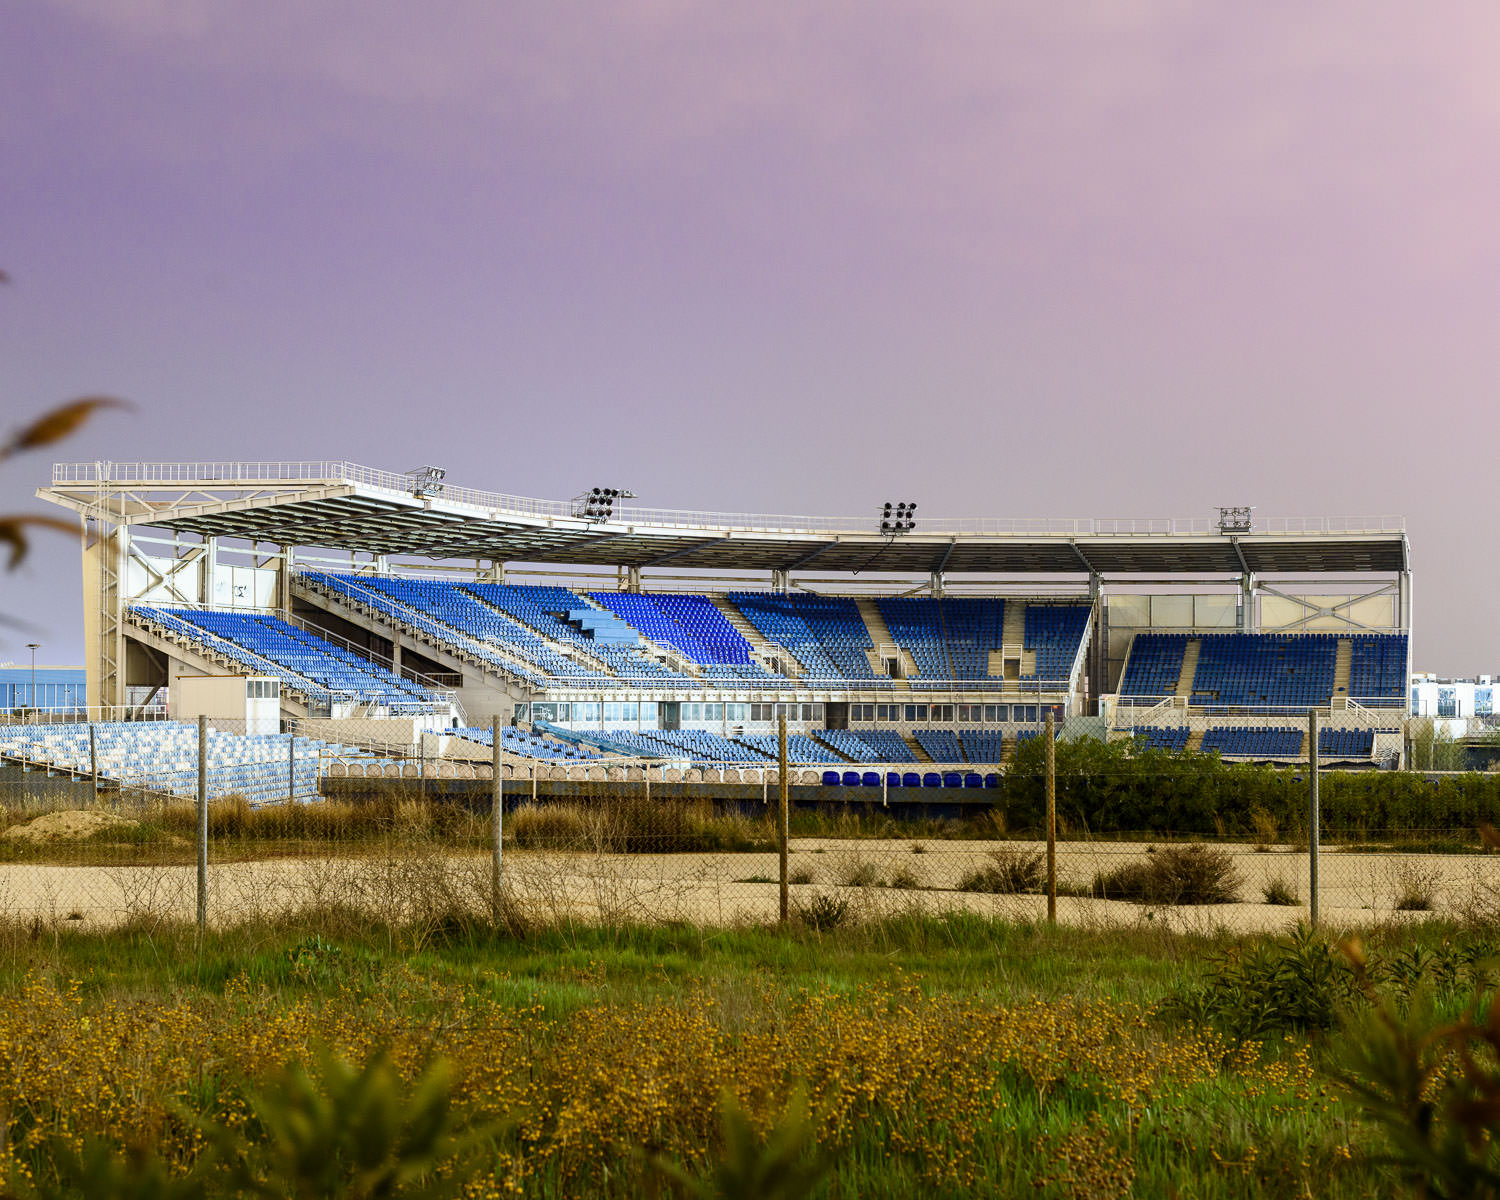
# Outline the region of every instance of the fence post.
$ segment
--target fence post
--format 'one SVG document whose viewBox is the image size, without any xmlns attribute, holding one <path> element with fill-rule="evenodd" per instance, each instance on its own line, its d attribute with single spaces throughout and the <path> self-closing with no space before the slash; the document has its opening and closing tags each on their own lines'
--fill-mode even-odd
<svg viewBox="0 0 1500 1200">
<path fill-rule="evenodd" d="M 1319 841 L 1320 809 L 1319 786 L 1320 760 L 1318 743 L 1319 723 L 1317 710 L 1312 708 L 1309 712 L 1309 903 L 1311 926 L 1316 927 L 1319 922 Z"/>
<path fill-rule="evenodd" d="M 1050 706 L 1047 711 L 1044 735 L 1045 739 L 1047 854 L 1047 912 L 1049 924 L 1056 924 L 1057 893 L 1056 888 L 1056 819 L 1054 714 Z"/>
<path fill-rule="evenodd" d="M 289 738 L 288 781 L 288 803 L 293 803 L 296 797 L 295 786 L 295 733 L 290 733 Z"/>
<path fill-rule="evenodd" d="M 501 720 L 498 713 L 492 717 L 492 769 L 493 773 L 491 794 L 492 816 L 491 875 L 490 879 L 492 920 L 497 929 L 501 926 L 502 906 L 502 812 L 503 786 Z"/>
<path fill-rule="evenodd" d="M 780 896 L 779 915 L 781 923 L 785 924 L 789 918 L 789 879 L 788 875 L 789 837 L 789 814 L 788 759 L 786 718 L 783 712 L 778 718 L 778 760 L 780 811 L 778 839 L 779 845 L 779 872 Z"/>
<path fill-rule="evenodd" d="M 197 805 L 198 828 L 197 837 L 196 923 L 200 941 L 206 929 L 207 907 L 208 794 L 208 720 L 206 715 L 200 714 L 198 718 Z"/>
<path fill-rule="evenodd" d="M 96 727 L 94 723 L 89 722 L 90 769 L 93 781 L 92 786 L 93 802 L 97 806 L 99 799 L 99 790 Z"/>
</svg>

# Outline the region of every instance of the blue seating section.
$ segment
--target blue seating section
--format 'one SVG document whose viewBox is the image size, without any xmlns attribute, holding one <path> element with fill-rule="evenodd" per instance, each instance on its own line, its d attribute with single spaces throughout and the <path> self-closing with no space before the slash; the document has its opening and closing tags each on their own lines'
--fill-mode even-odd
<svg viewBox="0 0 1500 1200">
<path fill-rule="evenodd" d="M 1003 734 L 998 730 L 978 728 L 965 728 L 958 731 L 958 736 L 968 761 L 972 763 L 1000 763 L 1003 757 Z"/>
<path fill-rule="evenodd" d="M 1303 753 L 1304 733 L 1301 729 L 1269 727 L 1225 727 L 1212 727 L 1205 735 L 1200 748 L 1205 754 L 1216 751 L 1223 757 L 1259 759 L 1300 757 Z"/>
<path fill-rule="evenodd" d="M 951 729 L 915 729 L 912 734 L 934 763 L 940 764 L 963 763 L 968 761 L 965 757 L 957 736 Z"/>
<path fill-rule="evenodd" d="M 1022 674 L 1022 679 L 1065 683 L 1069 679 L 1087 630 L 1091 612 L 1090 605 L 1040 603 L 1032 602 L 1026 606 L 1024 622 L 1024 648 L 1035 653 L 1034 671 Z"/>
<path fill-rule="evenodd" d="M 788 763 L 843 763 L 848 761 L 830 749 L 804 734 L 788 734 Z M 773 759 L 778 757 L 778 737 L 770 735 L 743 735 L 739 741 Z"/>
<path fill-rule="evenodd" d="M 172 629 L 205 642 L 219 648 L 225 643 L 233 644 L 292 673 L 335 696 L 349 696 L 361 702 L 394 705 L 435 704 L 441 698 L 424 687 L 402 679 L 388 669 L 273 616 L 241 612 L 141 606 L 136 610 L 151 618 L 172 617 Z"/>
<path fill-rule="evenodd" d="M 312 585 L 336 594 L 354 604 L 379 613 L 393 623 L 404 625 L 441 643 L 452 643 L 456 648 L 485 663 L 497 671 L 514 676 L 535 686 L 543 686 L 546 677 L 523 657 L 504 653 L 493 643 L 469 636 L 437 621 L 417 609 L 394 600 L 383 591 L 367 587 L 372 577 L 303 570 L 300 576 Z"/>
<path fill-rule="evenodd" d="M 916 762 L 920 761 L 902 736 L 894 730 L 880 729 L 861 729 L 855 735 L 874 752 L 875 758 L 871 761 L 895 763 Z"/>
<path fill-rule="evenodd" d="M 1127 664 L 1119 685 L 1119 694 L 1126 696 L 1163 697 L 1175 694 L 1184 664 L 1184 654 L 1190 636 L 1183 634 L 1137 633 L 1132 640 Z"/>
<path fill-rule="evenodd" d="M 989 679 L 989 653 L 1001 648 L 1005 602 L 994 598 L 973 598 L 892 597 L 874 600 L 895 642 L 911 653 L 920 677 L 911 681 L 918 689 L 931 681 Z"/>
<path fill-rule="evenodd" d="M 765 765 L 768 760 L 766 755 L 742 743 L 700 730 L 679 730 L 675 731 L 654 731 L 649 736 L 661 743 L 672 753 L 687 753 L 696 763 L 724 763 L 741 762 Z"/>
<path fill-rule="evenodd" d="M 1142 749 L 1163 751 L 1177 753 L 1186 750 L 1189 743 L 1190 731 L 1187 727 L 1170 727 L 1136 726 L 1131 732 L 1138 747 Z"/>
<path fill-rule="evenodd" d="M 876 674 L 866 654 L 874 648 L 855 602 L 848 598 L 799 593 L 788 594 L 743 592 L 729 594 L 729 600 L 767 640 L 783 646 L 798 660 L 808 679 L 858 680 L 874 686 L 891 686 L 891 679 Z"/>
<path fill-rule="evenodd" d="M 388 576 L 358 577 L 357 582 L 366 589 L 379 592 L 454 631 L 467 635 L 534 667 L 542 675 L 563 678 L 583 678 L 599 674 L 554 649 L 535 633 L 509 617 L 482 603 L 464 588 L 449 582 Z"/>
<path fill-rule="evenodd" d="M 319 799 L 318 782 L 320 759 L 325 752 L 337 753 L 342 760 L 375 757 L 365 752 L 298 736 L 293 747 L 287 735 L 243 735 L 212 729 L 208 731 L 207 780 L 210 800 L 241 796 L 256 806 L 294 799 L 304 801 Z M 195 722 L 94 723 L 96 753 L 100 779 L 186 798 L 197 796 L 198 729 Z M 54 724 L 0 726 L 0 754 L 63 770 L 88 772 L 92 760 L 88 724 Z"/>
<path fill-rule="evenodd" d="M 684 594 L 643 594 L 612 592 L 593 592 L 590 596 L 653 641 L 676 648 L 692 661 L 702 665 L 750 665 L 752 648 L 705 596 Z"/>
<path fill-rule="evenodd" d="M 1328 634 L 1210 634 L 1201 636 L 1198 664 L 1192 686 L 1194 705 L 1249 707 L 1307 707 L 1329 704 L 1333 691 L 1338 638 Z"/>
<path fill-rule="evenodd" d="M 1374 731 L 1367 729 L 1339 729 L 1323 728 L 1319 730 L 1318 744 L 1320 757 L 1335 759 L 1368 759 L 1372 757 L 1374 748 Z"/>
<path fill-rule="evenodd" d="M 1382 635 L 1360 634 L 1353 637 L 1350 682 L 1350 696 L 1358 702 L 1380 706 L 1404 706 L 1408 679 L 1407 664 L 1408 647 L 1406 634 Z"/>
<path fill-rule="evenodd" d="M 534 759 L 563 762 L 601 759 L 603 756 L 579 746 L 538 735 L 512 726 L 501 726 L 501 747 L 503 752 Z M 489 727 L 459 727 L 450 731 L 452 735 L 488 746 L 493 746 L 493 733 Z"/>
</svg>

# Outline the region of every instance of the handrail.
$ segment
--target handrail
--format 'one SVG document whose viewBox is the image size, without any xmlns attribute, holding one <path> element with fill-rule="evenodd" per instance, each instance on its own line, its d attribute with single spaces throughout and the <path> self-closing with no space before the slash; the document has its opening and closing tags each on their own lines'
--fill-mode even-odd
<svg viewBox="0 0 1500 1200">
<path fill-rule="evenodd" d="M 492 517 L 505 515 L 580 521 L 572 501 L 556 501 L 443 484 L 419 486 L 413 476 L 338 460 L 297 461 L 105 462 L 53 464 L 51 482 L 54 487 L 119 484 L 150 485 L 226 485 L 263 487 L 292 483 L 351 484 L 439 504 L 477 509 Z M 1216 518 L 1086 518 L 918 517 L 916 533 L 964 533 L 1023 536 L 1212 535 L 1220 532 Z M 737 529 L 779 533 L 871 533 L 874 513 L 866 517 L 762 514 L 637 507 L 618 508 L 609 524 L 650 525 L 664 529 Z M 1395 514 L 1310 517 L 1257 518 L 1250 535 L 1286 536 L 1405 533 L 1405 520 Z"/>
</svg>

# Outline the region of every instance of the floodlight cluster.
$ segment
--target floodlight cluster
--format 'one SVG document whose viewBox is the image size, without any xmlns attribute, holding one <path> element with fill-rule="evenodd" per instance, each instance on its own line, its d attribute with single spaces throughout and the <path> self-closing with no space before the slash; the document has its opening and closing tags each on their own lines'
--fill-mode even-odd
<svg viewBox="0 0 1500 1200">
<path fill-rule="evenodd" d="M 909 532 L 915 528 L 915 513 L 917 506 L 915 502 L 886 502 L 883 506 L 879 528 L 882 533 L 893 534 Z"/>
</svg>

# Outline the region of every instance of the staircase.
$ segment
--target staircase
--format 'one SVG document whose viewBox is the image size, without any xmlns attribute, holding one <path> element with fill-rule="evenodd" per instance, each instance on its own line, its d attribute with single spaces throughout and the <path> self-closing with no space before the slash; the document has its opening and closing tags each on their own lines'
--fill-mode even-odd
<svg viewBox="0 0 1500 1200">
<path fill-rule="evenodd" d="M 1196 729 L 1191 731 L 1187 744 L 1187 750 L 1194 753 L 1201 753 L 1201 747 L 1206 731 L 1202 729 Z"/>
<path fill-rule="evenodd" d="M 935 761 L 912 735 L 908 733 L 902 735 L 903 739 L 916 757 L 918 762 L 925 763 L 931 763 Z"/>
<path fill-rule="evenodd" d="M 1352 661 L 1352 639 L 1340 638 L 1337 643 L 1336 659 L 1334 674 L 1333 697 L 1348 697 L 1351 679 Z"/>
<path fill-rule="evenodd" d="M 1022 674 L 1035 672 L 1035 653 L 1026 651 L 1024 647 L 1026 602 L 1014 600 L 1006 600 L 1004 608 L 1000 655 L 1004 678 L 1008 680 L 1018 680 Z M 990 668 L 993 675 L 995 666 L 995 655 L 992 651 Z"/>
<path fill-rule="evenodd" d="M 918 675 L 915 661 L 907 650 L 897 646 L 875 602 L 868 598 L 855 598 L 855 604 L 874 646 L 866 654 L 872 668 L 879 677 L 888 677 L 888 672 L 881 658 L 881 648 L 895 647 L 900 661 L 900 670 L 903 678 L 911 678 Z"/>
<path fill-rule="evenodd" d="M 730 624 L 751 646 L 757 657 L 764 659 L 769 652 L 770 644 L 755 626 L 723 595 L 710 595 L 709 599 Z M 783 673 L 793 678 L 799 677 L 805 670 L 785 647 L 779 647 L 779 654 L 783 663 Z"/>
<path fill-rule="evenodd" d="M 1201 650 L 1201 639 L 1193 638 L 1188 641 L 1184 649 L 1183 662 L 1174 695 L 1180 698 L 1191 698 L 1196 670 Z M 1201 733 L 1198 737 L 1201 742 Z"/>
</svg>

